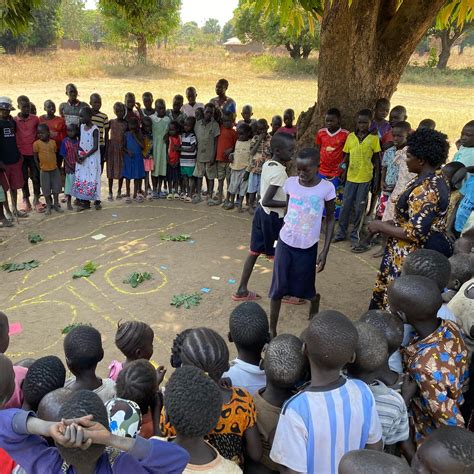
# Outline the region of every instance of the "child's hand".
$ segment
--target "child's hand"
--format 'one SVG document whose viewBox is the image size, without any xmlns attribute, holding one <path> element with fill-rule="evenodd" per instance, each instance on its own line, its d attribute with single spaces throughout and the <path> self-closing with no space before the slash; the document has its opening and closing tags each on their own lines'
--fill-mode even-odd
<svg viewBox="0 0 474 474">
<path fill-rule="evenodd" d="M 139 112 L 141 108 L 141 104 L 137 102 L 135 103 L 135 107 Z"/>
<path fill-rule="evenodd" d="M 156 373 L 158 386 L 160 386 L 160 385 L 163 381 L 167 371 L 164 367 L 165 366 L 160 366 L 156 369 Z"/>
<path fill-rule="evenodd" d="M 87 449 L 92 445 L 93 440 L 87 436 L 83 427 L 74 423 L 67 426 L 62 422 L 51 425 L 49 433 L 56 443 L 66 448 L 79 448 L 83 450 Z"/>
<path fill-rule="evenodd" d="M 402 395 L 407 405 L 408 405 L 418 392 L 418 386 L 416 382 L 411 378 L 410 374 L 405 374 L 401 390 Z"/>
<path fill-rule="evenodd" d="M 243 178 L 243 181 L 248 181 L 250 173 L 249 171 L 246 171 Z"/>
<path fill-rule="evenodd" d="M 87 416 L 70 420 L 62 420 L 62 424 L 66 427 L 74 426 L 79 427 L 84 431 L 85 435 L 85 439 L 89 440 L 90 438 L 91 443 L 107 445 L 109 441 L 110 437 L 110 432 L 101 424 L 97 422 L 93 421 L 93 415 L 89 415 Z"/>
<path fill-rule="evenodd" d="M 316 265 L 316 269 L 317 273 L 319 273 L 323 271 L 325 267 L 326 263 L 327 254 L 325 252 L 321 252 L 318 257 L 317 260 Z"/>
</svg>

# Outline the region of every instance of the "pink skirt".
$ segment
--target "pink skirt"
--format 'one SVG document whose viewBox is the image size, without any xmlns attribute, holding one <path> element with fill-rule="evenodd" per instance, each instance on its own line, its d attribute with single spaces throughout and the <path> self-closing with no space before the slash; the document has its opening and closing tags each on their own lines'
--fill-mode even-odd
<svg viewBox="0 0 474 474">
<path fill-rule="evenodd" d="M 145 172 L 148 172 L 153 171 L 154 167 L 154 160 L 152 159 L 144 159 L 144 166 Z"/>
</svg>

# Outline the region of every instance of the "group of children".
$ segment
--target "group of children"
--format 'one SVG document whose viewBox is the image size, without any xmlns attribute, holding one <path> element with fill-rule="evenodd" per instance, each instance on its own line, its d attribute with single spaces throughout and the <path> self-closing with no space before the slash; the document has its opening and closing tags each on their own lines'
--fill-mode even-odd
<svg viewBox="0 0 474 474">
<path fill-rule="evenodd" d="M 240 303 L 230 314 L 228 339 L 237 349 L 237 358 L 229 362 L 229 348 L 222 336 L 209 327 L 188 328 L 176 336 L 169 354 L 173 372 L 163 388 L 166 370 L 152 362 L 154 330 L 145 322 L 125 321 L 118 324 L 115 342 L 124 359 L 110 363 L 108 379 L 97 376 L 97 368 L 104 358 L 101 333 L 89 325 L 74 326 L 64 338 L 64 355 L 71 377 L 57 356 L 23 360 L 14 365 L 4 354 L 9 344 L 7 315 L 0 314 L 0 473 L 156 473 L 204 472 L 227 473 L 331 473 L 352 474 L 375 472 L 449 474 L 474 471 L 474 391 L 469 383 L 474 345 L 474 285 L 471 250 L 474 240 L 462 237 L 451 260 L 433 251 L 417 250 L 407 260 L 403 275 L 391 284 L 388 295 L 391 311 L 370 310 L 354 322 L 338 311 L 323 311 L 315 314 L 301 335 L 281 334 L 272 339 L 267 313 L 254 301 Z M 453 314 L 451 319 L 439 319 L 441 311 Z M 441 288 L 449 288 L 449 297 L 441 293 Z"/>
</svg>

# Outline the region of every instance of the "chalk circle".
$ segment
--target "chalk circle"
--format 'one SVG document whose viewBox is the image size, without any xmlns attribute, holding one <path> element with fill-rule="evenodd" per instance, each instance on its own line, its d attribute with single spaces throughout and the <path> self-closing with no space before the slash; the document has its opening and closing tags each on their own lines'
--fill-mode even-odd
<svg viewBox="0 0 474 474">
<path fill-rule="evenodd" d="M 43 331 L 37 331 L 42 337 L 37 338 L 40 344 L 44 342 L 48 336 L 46 328 L 53 328 L 53 335 L 57 334 L 58 338 L 53 338 L 53 342 L 36 350 L 30 350 L 18 352 L 7 352 L 7 355 L 12 358 L 22 358 L 36 355 L 41 353 L 45 353 L 62 341 L 63 337 L 61 330 L 67 326 L 75 323 L 77 318 L 77 310 L 75 305 L 64 301 L 56 300 L 45 300 L 39 299 L 37 300 L 32 300 L 4 309 L 9 316 L 10 320 L 21 321 L 23 328 L 23 333 L 13 336 L 10 340 L 10 345 L 22 344 L 23 346 L 30 347 L 32 339 L 37 339 L 31 336 L 32 326 L 38 325 L 44 327 Z M 55 326 L 45 326 L 45 321 L 36 318 L 36 315 L 45 314 L 34 310 L 34 305 L 42 305 L 40 304 L 49 305 L 49 318 L 53 318 L 58 321 L 58 314 L 60 314 L 56 308 L 51 308 L 51 306 L 57 306 L 69 308 L 70 312 L 70 319 L 66 322 L 61 322 L 59 327 Z M 23 312 L 21 309 L 33 306 L 31 310 Z M 31 315 L 33 319 L 26 320 L 24 315 Z M 19 315 L 15 314 L 19 309 Z"/>
<path fill-rule="evenodd" d="M 123 294 L 132 295 L 144 295 L 153 293 L 158 291 L 168 283 L 167 277 L 159 267 L 146 263 L 135 263 L 129 262 L 127 263 L 123 263 L 112 267 L 107 270 L 104 275 L 105 281 L 116 291 Z M 115 281 L 119 278 L 119 284 L 115 283 L 111 277 L 112 274 L 127 267 L 134 267 L 135 272 L 136 271 L 140 270 L 140 272 L 147 271 L 152 274 L 153 279 L 145 283 L 154 284 L 153 288 L 146 290 L 133 289 L 130 285 L 123 283 L 123 281 L 130 273 L 130 269 L 128 272 L 124 271 L 120 273 L 119 277 L 114 279 Z M 127 286 L 131 289 L 130 290 L 126 288 Z"/>
</svg>

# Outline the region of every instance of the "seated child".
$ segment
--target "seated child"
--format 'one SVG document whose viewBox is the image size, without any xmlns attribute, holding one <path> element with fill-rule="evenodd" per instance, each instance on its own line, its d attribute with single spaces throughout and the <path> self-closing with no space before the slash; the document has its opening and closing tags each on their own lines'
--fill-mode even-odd
<svg viewBox="0 0 474 474">
<path fill-rule="evenodd" d="M 239 120 L 237 124 L 237 127 L 244 123 L 248 124 L 252 127 L 257 121 L 256 119 L 252 118 L 253 114 L 253 108 L 251 105 L 247 104 L 242 107 L 241 115 L 243 120 Z"/>
<path fill-rule="evenodd" d="M 10 398 L 4 401 L 3 405 L 3 408 L 21 408 L 23 403 L 24 398 L 22 388 L 23 383 L 28 370 L 27 368 L 17 365 L 13 365 L 14 377 L 14 390 Z M 10 340 L 9 335 L 9 323 L 7 315 L 0 311 L 0 354 L 4 354 L 8 349 Z"/>
<path fill-rule="evenodd" d="M 190 366 L 186 366 L 177 369 L 172 375 L 166 386 L 164 401 L 165 409 L 171 423 L 176 431 L 176 437 L 170 442 L 186 449 L 190 457 L 189 462 L 183 472 L 187 474 L 195 472 L 210 472 L 232 474 L 241 472 L 240 468 L 233 462 L 222 457 L 216 449 L 204 439 L 207 435 L 215 428 L 221 415 L 222 403 L 222 396 L 218 387 L 208 375 L 198 368 Z"/>
<path fill-rule="evenodd" d="M 307 364 L 307 360 L 303 353 L 303 342 L 295 336 L 290 334 L 282 334 L 273 339 L 262 352 L 262 361 L 267 377 L 267 385 L 254 395 L 256 409 L 258 414 L 257 419 L 257 425 L 262 440 L 263 454 L 261 462 L 257 463 L 253 471 L 262 474 L 278 472 L 278 467 L 270 458 L 270 453 L 279 417 L 284 403 L 296 393 L 295 387 L 302 379 Z"/>
<path fill-rule="evenodd" d="M 422 473 L 435 472 L 438 474 L 443 474 L 466 473 L 474 471 L 474 433 L 460 427 L 448 426 L 443 426 L 432 433 L 419 448 L 412 462 L 412 468 L 414 473 Z"/>
<path fill-rule="evenodd" d="M 474 119 L 465 124 L 461 132 L 460 142 L 461 146 L 454 156 L 453 161 L 458 161 L 462 163 L 465 167 L 470 167 L 474 166 Z"/>
<path fill-rule="evenodd" d="M 275 135 L 282 126 L 283 124 L 283 120 L 281 116 L 280 115 L 276 115 L 272 117 L 271 124 L 271 130 L 270 134 L 271 136 Z"/>
<path fill-rule="evenodd" d="M 103 359 L 104 355 L 102 344 L 101 335 L 97 329 L 87 325 L 80 325 L 72 329 L 66 336 L 64 340 L 64 350 L 67 365 L 73 376 L 65 382 L 65 387 L 71 390 L 76 391 L 85 389 L 93 391 L 101 398 L 104 403 L 115 396 L 115 382 L 109 378 L 103 379 L 97 377 L 96 372 L 97 365 Z"/>
<path fill-rule="evenodd" d="M 233 387 L 240 387 L 244 388 L 252 395 L 266 385 L 266 378 L 265 373 L 259 365 L 263 348 L 269 341 L 269 327 L 267 315 L 264 309 L 255 302 L 243 302 L 236 307 L 232 312 L 229 319 L 229 342 L 234 343 L 237 349 L 237 358 L 231 362 L 229 371 L 225 372 L 223 377 L 230 377 Z"/>
<path fill-rule="evenodd" d="M 352 378 L 361 380 L 368 385 L 374 397 L 377 411 L 382 427 L 382 436 L 385 451 L 393 454 L 397 453 L 396 447 L 397 443 L 407 440 L 410 432 L 406 405 L 401 395 L 378 379 L 380 369 L 388 364 L 388 343 L 382 332 L 377 328 L 365 322 L 359 322 L 355 324 L 358 334 L 358 341 L 355 353 L 355 361 L 347 366 L 347 373 Z"/>
<path fill-rule="evenodd" d="M 389 454 L 371 450 L 366 450 L 362 449 L 348 452 L 342 458 L 338 470 L 338 474 L 378 474 L 382 473 L 387 474 L 410 474 L 412 471 L 406 461 L 396 456 Z"/>
<path fill-rule="evenodd" d="M 0 411 L 0 446 L 20 465 L 29 473 L 48 473 L 53 474 L 81 472 L 93 472 L 97 474 L 141 474 L 172 474 L 182 472 L 189 459 L 187 452 L 181 447 L 154 439 L 148 440 L 138 437 L 134 439 L 116 436 L 110 433 L 106 409 L 99 396 L 87 390 L 79 390 L 70 395 L 63 404 L 59 413 L 62 422 L 50 422 L 37 418 L 30 412 L 12 409 Z M 43 437 L 52 437 L 57 447 L 51 448 Z M 113 452 L 104 450 L 106 446 L 114 448 Z"/>
<path fill-rule="evenodd" d="M 119 374 L 123 367 L 132 361 L 143 359 L 149 360 L 153 354 L 153 350 L 154 330 L 147 324 L 140 321 L 124 321 L 118 323 L 117 331 L 115 337 L 115 343 L 117 347 L 126 358 L 125 362 L 120 362 L 114 359 L 109 366 L 109 378 L 116 381 Z"/>
<path fill-rule="evenodd" d="M 127 364 L 119 374 L 116 383 L 116 393 L 117 397 L 135 402 L 139 406 L 142 416 L 142 422 L 139 434 L 145 438 L 149 438 L 155 434 L 154 431 L 152 412 L 155 408 L 157 392 L 159 388 L 159 384 L 157 378 L 157 372 L 154 368 L 151 363 L 145 360 L 136 360 Z M 165 371 L 161 370 L 159 373 L 164 377 Z M 161 399 L 159 406 L 161 410 Z"/>
<path fill-rule="evenodd" d="M 224 207 L 225 210 L 229 210 L 234 209 L 236 196 L 238 197 L 237 206 L 239 212 L 243 211 L 243 200 L 247 192 L 249 173 L 250 159 L 251 161 L 250 151 L 252 132 L 251 127 L 244 123 L 237 128 L 237 133 L 238 137 L 235 146 L 234 152 L 229 155 L 231 174 L 230 184 L 228 188 L 229 198 L 228 203 Z"/>
<path fill-rule="evenodd" d="M 294 138 L 296 138 L 297 130 L 298 129 L 294 126 L 295 114 L 295 113 L 293 109 L 286 109 L 284 112 L 283 116 L 283 120 L 284 126 L 282 126 L 278 129 L 278 133 L 285 133 L 290 135 Z"/>
<path fill-rule="evenodd" d="M 402 275 L 392 283 L 388 290 L 388 300 L 392 311 L 414 327 L 415 335 L 407 347 L 403 349 L 404 365 L 412 380 L 405 380 L 402 390 L 402 395 L 413 414 L 416 444 L 419 446 L 432 431 L 443 425 L 465 426 L 460 411 L 460 406 L 463 402 L 463 389 L 467 373 L 467 350 L 458 326 L 451 321 L 438 319 L 437 313 L 443 302 L 437 286 L 433 281 L 423 276 L 413 275 Z"/>
<path fill-rule="evenodd" d="M 48 216 L 53 208 L 58 212 L 63 212 L 59 202 L 59 194 L 61 191 L 61 179 L 60 172 L 57 165 L 57 159 L 56 155 L 57 149 L 56 142 L 50 138 L 49 127 L 45 124 L 39 124 L 37 131 L 39 139 L 33 143 L 33 150 L 34 158 L 40 169 L 40 179 L 41 189 L 46 201 L 46 210 L 45 212 Z"/>
<path fill-rule="evenodd" d="M 187 333 L 182 342 L 180 356 L 183 366 L 192 365 L 206 372 L 213 381 L 218 384 L 222 398 L 221 416 L 214 430 L 209 433 L 208 438 L 209 443 L 225 458 L 241 464 L 243 457 L 243 448 L 245 443 L 247 455 L 254 461 L 259 461 L 262 455 L 262 450 L 260 438 L 256 423 L 256 414 L 255 405 L 252 397 L 245 389 L 237 387 L 230 388 L 220 382 L 224 373 L 229 369 L 229 350 L 223 338 L 214 330 L 207 328 L 196 328 Z M 161 430 L 165 437 L 175 436 L 176 432 L 165 411 L 163 411 L 161 419 Z"/>
<path fill-rule="evenodd" d="M 270 456 L 272 460 L 290 470 L 302 473 L 323 474 L 336 472 L 340 460 L 346 452 L 363 447 L 371 449 L 380 449 L 382 445 L 382 431 L 376 408 L 374 397 L 366 384 L 358 380 L 344 378 L 341 374 L 342 367 L 353 360 L 358 338 L 357 330 L 347 317 L 336 311 L 323 311 L 314 316 L 304 334 L 304 351 L 309 359 L 311 370 L 311 384 L 284 404 L 278 424 Z"/>
<path fill-rule="evenodd" d="M 396 316 L 385 310 L 370 310 L 362 315 L 359 321 L 367 323 L 383 332 L 388 344 L 388 352 L 389 358 L 378 371 L 377 378 L 390 388 L 400 393 L 403 380 L 403 369 L 401 357 L 399 350 L 403 341 L 404 329 L 403 322 Z"/>
<path fill-rule="evenodd" d="M 36 412 L 43 397 L 47 394 L 64 386 L 66 375 L 66 370 L 61 360 L 55 356 L 46 356 L 36 360 L 28 370 L 22 386 L 24 396 L 23 409 Z"/>
<path fill-rule="evenodd" d="M 417 130 L 422 129 L 429 129 L 434 130 L 436 129 L 436 125 L 435 121 L 429 118 L 421 120 L 418 126 Z"/>
<path fill-rule="evenodd" d="M 79 127 L 75 124 L 70 124 L 67 128 L 67 136 L 63 140 L 59 152 L 64 161 L 65 178 L 64 193 L 67 198 L 67 210 L 73 210 L 72 202 L 72 189 L 75 178 L 75 172 L 79 143 Z"/>
</svg>

